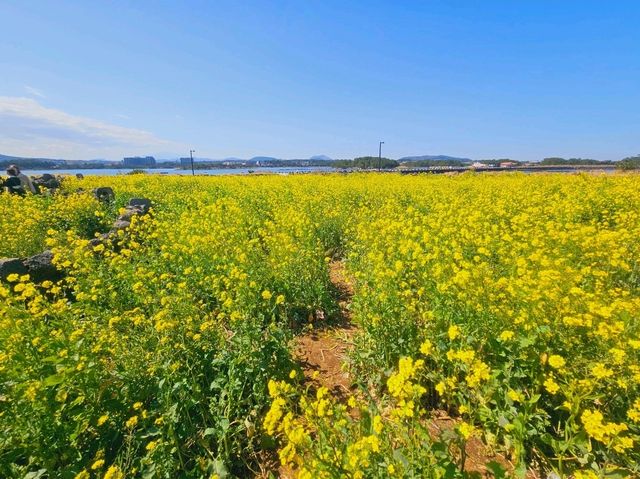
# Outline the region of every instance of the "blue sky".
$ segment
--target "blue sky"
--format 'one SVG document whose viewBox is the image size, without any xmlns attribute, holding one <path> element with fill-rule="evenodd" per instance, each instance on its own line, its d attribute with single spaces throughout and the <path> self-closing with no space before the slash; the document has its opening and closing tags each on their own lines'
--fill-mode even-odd
<svg viewBox="0 0 640 479">
<path fill-rule="evenodd" d="M 383 153 L 394 159 L 405 155 L 444 154 L 469 157 L 538 160 L 547 156 L 617 159 L 640 153 L 640 2 L 547 0 L 479 1 L 224 1 L 47 1 L 1 0 L 0 5 L 0 153 L 75 159 L 116 158 L 132 154 L 153 154 L 159 157 L 185 156 L 192 147 L 198 156 L 216 158 L 264 155 L 298 159 L 322 153 L 338 159 L 377 153 L 378 140 L 385 141 Z"/>
</svg>

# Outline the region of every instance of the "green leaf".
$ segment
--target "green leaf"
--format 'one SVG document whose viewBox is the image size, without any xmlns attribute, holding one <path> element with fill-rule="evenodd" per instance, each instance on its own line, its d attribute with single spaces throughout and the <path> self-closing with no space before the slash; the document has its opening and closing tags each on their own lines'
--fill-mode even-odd
<svg viewBox="0 0 640 479">
<path fill-rule="evenodd" d="M 214 473 L 215 473 L 222 479 L 228 477 L 229 474 L 225 464 L 221 459 L 216 459 L 213 463 L 213 467 Z"/>
<path fill-rule="evenodd" d="M 47 473 L 47 469 L 40 469 L 40 470 L 32 472 L 26 473 L 23 479 L 37 479 L 42 477 Z"/>
<path fill-rule="evenodd" d="M 43 382 L 44 386 L 49 387 L 57 385 L 63 382 L 65 378 L 66 377 L 62 374 L 55 374 L 46 378 Z"/>
<path fill-rule="evenodd" d="M 516 467 L 514 471 L 516 477 L 521 478 L 525 478 L 527 472 L 527 468 L 525 463 L 524 462 L 520 462 Z"/>
<path fill-rule="evenodd" d="M 229 420 L 226 418 L 222 418 L 220 422 L 220 424 L 222 428 L 223 431 L 227 431 L 229 428 Z"/>
<path fill-rule="evenodd" d="M 490 470 L 493 475 L 496 479 L 501 479 L 506 477 L 506 471 L 504 467 L 497 462 L 495 461 L 491 461 L 486 464 L 487 469 Z"/>
</svg>

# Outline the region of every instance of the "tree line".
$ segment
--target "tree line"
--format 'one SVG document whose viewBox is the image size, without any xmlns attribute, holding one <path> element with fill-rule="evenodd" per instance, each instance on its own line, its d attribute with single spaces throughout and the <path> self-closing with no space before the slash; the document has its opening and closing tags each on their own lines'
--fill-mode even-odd
<svg viewBox="0 0 640 479">
<path fill-rule="evenodd" d="M 398 167 L 400 163 L 396 160 L 383 157 L 381 158 L 372 156 L 356 157 L 352 160 L 336 160 L 330 165 L 336 168 L 348 168 L 371 169 L 389 169 Z"/>
</svg>

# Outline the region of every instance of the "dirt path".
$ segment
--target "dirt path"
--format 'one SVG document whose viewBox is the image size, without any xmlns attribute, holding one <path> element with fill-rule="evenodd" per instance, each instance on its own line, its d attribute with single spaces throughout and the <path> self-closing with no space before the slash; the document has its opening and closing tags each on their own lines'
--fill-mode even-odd
<svg viewBox="0 0 640 479">
<path fill-rule="evenodd" d="M 301 366 L 308 383 L 316 387 L 326 386 L 335 397 L 343 400 L 355 390 L 346 367 L 348 353 L 353 344 L 352 339 L 357 330 L 351 321 L 350 305 L 354 293 L 352 284 L 346 274 L 344 263 L 340 261 L 333 261 L 329 264 L 330 278 L 338 300 L 339 310 L 336 317 L 319 319 L 313 324 L 313 328 L 297 336 L 294 348 L 294 356 Z M 485 465 L 494 460 L 511 473 L 514 467 L 500 454 L 492 454 L 479 438 L 474 438 L 465 445 L 466 455 L 465 470 L 469 473 L 475 473 L 482 478 L 493 477 Z M 444 411 L 433 411 L 430 420 L 429 432 L 435 437 L 450 429 L 454 428 L 459 419 L 449 417 Z M 277 477 L 290 479 L 296 476 L 291 468 L 276 465 Z M 536 475 L 529 471 L 526 479 L 538 479 Z"/>
<path fill-rule="evenodd" d="M 294 342 L 293 355 L 302 368 L 307 383 L 314 389 L 324 386 L 336 397 L 343 399 L 351 392 L 351 380 L 345 366 L 348 353 L 352 345 L 351 340 L 356 329 L 351 322 L 351 314 L 349 309 L 353 292 L 353 288 L 346 275 L 344 262 L 335 260 L 329 263 L 330 278 L 339 307 L 337 313 L 332 317 L 325 317 L 321 311 L 309 329 L 296 336 Z M 280 465 L 276 455 L 266 453 L 262 459 L 261 472 L 255 475 L 257 479 L 278 477 L 285 479 L 291 479 L 295 477 L 294 471 L 289 467 Z"/>
<path fill-rule="evenodd" d="M 335 317 L 327 318 L 321 312 L 309 329 L 296 336 L 293 351 L 293 356 L 301 366 L 307 383 L 314 389 L 324 386 L 336 397 L 342 399 L 346 398 L 352 390 L 352 382 L 345 366 L 348 353 L 352 345 L 352 338 L 356 330 L 351 321 L 350 305 L 353 294 L 353 288 L 346 275 L 343 261 L 332 261 L 329 265 L 330 279 L 335 293 L 339 308 Z M 262 472 L 256 475 L 257 478 L 268 478 L 277 477 L 283 479 L 291 479 L 295 477 L 294 471 L 288 466 L 281 466 L 275 456 L 267 454 L 264 458 Z"/>
<path fill-rule="evenodd" d="M 351 390 L 351 381 L 345 367 L 345 362 L 355 329 L 351 321 L 350 305 L 353 294 L 353 288 L 346 275 L 344 263 L 340 261 L 334 261 L 329 264 L 331 281 L 337 296 L 339 308 L 337 317 L 324 319 L 313 324 L 313 329 L 297 337 L 294 351 L 294 355 L 301 365 L 308 381 L 318 386 L 325 386 L 337 397 L 345 397 Z"/>
</svg>

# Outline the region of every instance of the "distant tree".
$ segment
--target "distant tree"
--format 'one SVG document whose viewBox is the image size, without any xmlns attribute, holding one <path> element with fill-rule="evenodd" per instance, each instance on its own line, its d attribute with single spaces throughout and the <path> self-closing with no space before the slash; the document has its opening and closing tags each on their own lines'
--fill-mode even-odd
<svg viewBox="0 0 640 479">
<path fill-rule="evenodd" d="M 558 165 L 606 165 L 613 164 L 613 162 L 608 160 L 602 161 L 593 159 L 573 158 L 566 159 L 564 158 L 553 157 L 551 158 L 546 158 L 542 160 L 541 165 L 555 166 Z"/>
<path fill-rule="evenodd" d="M 420 160 L 403 162 L 403 164 L 413 167 L 461 167 L 466 165 L 467 163 L 461 160 L 454 159 L 446 160 L 441 160 L 428 159 L 424 160 Z"/>
<path fill-rule="evenodd" d="M 352 160 L 337 160 L 333 162 L 332 166 L 336 168 L 348 168 L 371 169 L 376 169 L 378 168 L 387 169 L 395 168 L 400 165 L 398 161 L 387 158 L 383 158 L 379 159 L 378 157 L 370 156 L 363 157 L 359 157 Z"/>
<path fill-rule="evenodd" d="M 550 158 L 545 158 L 541 161 L 540 165 L 563 165 L 567 164 L 567 160 L 565 158 L 557 157 L 548 157 Z"/>
<path fill-rule="evenodd" d="M 618 162 L 616 166 L 620 169 L 627 170 L 631 170 L 640 169 L 640 155 L 637 155 L 633 157 L 628 157 Z"/>
</svg>

